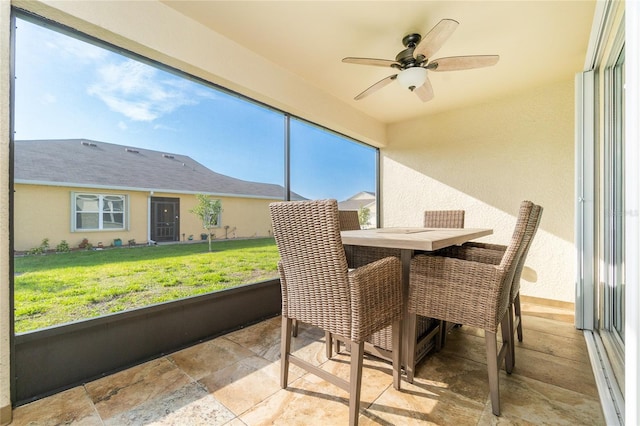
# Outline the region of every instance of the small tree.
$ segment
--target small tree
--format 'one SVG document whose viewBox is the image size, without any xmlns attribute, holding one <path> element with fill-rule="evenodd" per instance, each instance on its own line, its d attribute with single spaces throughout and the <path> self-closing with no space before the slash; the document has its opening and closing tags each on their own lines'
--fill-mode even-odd
<svg viewBox="0 0 640 426">
<path fill-rule="evenodd" d="M 222 209 L 221 201 L 218 199 L 215 200 L 204 194 L 196 194 L 196 198 L 198 203 L 190 212 L 195 214 L 202 220 L 203 228 L 207 230 L 209 235 L 208 242 L 209 240 L 209 252 L 212 252 L 211 241 L 212 229 L 220 226 L 219 220 Z"/>
<path fill-rule="evenodd" d="M 368 225 L 369 225 L 369 222 L 371 214 L 370 209 L 366 207 L 360 207 L 358 211 L 358 216 L 359 222 L 361 226 Z"/>
</svg>

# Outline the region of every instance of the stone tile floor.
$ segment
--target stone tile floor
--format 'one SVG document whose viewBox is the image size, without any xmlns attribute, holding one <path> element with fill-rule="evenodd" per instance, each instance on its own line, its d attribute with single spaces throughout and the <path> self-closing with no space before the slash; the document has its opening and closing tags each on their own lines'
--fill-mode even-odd
<svg viewBox="0 0 640 426">
<path fill-rule="evenodd" d="M 279 362 L 280 320 L 279 316 L 254 325 L 17 408 L 12 425 L 279 425 L 336 425 L 348 423 L 348 395 L 340 389 L 291 365 L 289 389 L 284 390 L 279 387 Z M 508 375 L 502 370 L 500 376 L 502 415 L 496 418 L 491 412 L 486 368 L 484 339 L 481 331 L 465 327 L 453 329 L 449 334 L 446 347 L 440 352 L 428 356 L 419 364 L 414 384 L 403 382 L 401 391 L 392 388 L 390 365 L 370 356 L 364 360 L 360 425 L 579 425 L 603 425 L 604 421 L 583 335 L 573 327 L 573 312 L 526 302 L 523 306 L 524 341 L 516 344 L 516 364 L 512 375 Z M 326 360 L 323 332 L 302 325 L 298 337 L 293 340 L 298 355 L 348 380 L 348 353 Z"/>
</svg>

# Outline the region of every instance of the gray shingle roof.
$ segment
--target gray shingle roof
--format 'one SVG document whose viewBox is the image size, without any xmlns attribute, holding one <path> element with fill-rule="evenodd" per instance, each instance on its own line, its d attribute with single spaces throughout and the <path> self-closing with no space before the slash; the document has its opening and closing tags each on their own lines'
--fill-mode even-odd
<svg viewBox="0 0 640 426">
<path fill-rule="evenodd" d="M 374 204 L 374 200 L 364 200 L 349 200 L 343 201 L 338 203 L 339 210 L 359 210 L 360 208 L 367 207 Z"/>
<path fill-rule="evenodd" d="M 139 190 L 238 195 L 269 198 L 282 199 L 285 188 L 279 185 L 247 181 L 216 173 L 189 157 L 182 155 L 81 139 L 69 140 L 24 140 L 15 142 L 15 182 L 20 183 L 32 183 L 59 184 L 65 186 L 73 186 Z M 296 194 L 296 199 L 303 198 Z"/>
<path fill-rule="evenodd" d="M 363 207 L 374 205 L 376 200 L 375 193 L 367 191 L 363 191 L 345 200 L 339 202 L 338 206 L 340 210 L 358 210 Z"/>
</svg>

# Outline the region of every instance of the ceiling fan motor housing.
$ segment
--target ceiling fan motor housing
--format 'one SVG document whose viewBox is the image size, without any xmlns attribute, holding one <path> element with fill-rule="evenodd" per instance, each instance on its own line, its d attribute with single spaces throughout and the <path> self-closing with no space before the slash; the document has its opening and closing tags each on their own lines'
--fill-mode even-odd
<svg viewBox="0 0 640 426">
<path fill-rule="evenodd" d="M 402 38 L 402 43 L 407 48 L 397 54 L 395 60 L 402 65 L 402 69 L 404 69 L 415 66 L 419 66 L 419 61 L 417 61 L 413 54 L 415 48 L 421 40 L 422 38 L 420 34 L 415 33 L 413 34 L 409 34 Z"/>
</svg>

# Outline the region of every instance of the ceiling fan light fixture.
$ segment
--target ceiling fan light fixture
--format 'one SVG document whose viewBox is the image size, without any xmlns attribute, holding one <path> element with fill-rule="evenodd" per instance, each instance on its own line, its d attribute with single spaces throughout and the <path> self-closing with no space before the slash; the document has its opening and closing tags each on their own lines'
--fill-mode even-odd
<svg viewBox="0 0 640 426">
<path fill-rule="evenodd" d="M 421 87 L 425 83 L 427 76 L 427 69 L 420 67 L 411 67 L 404 70 L 399 73 L 396 79 L 401 86 L 412 91 L 416 88 Z"/>
</svg>

